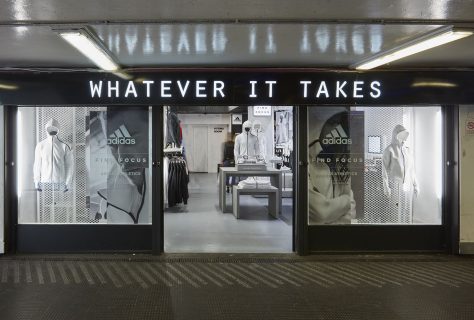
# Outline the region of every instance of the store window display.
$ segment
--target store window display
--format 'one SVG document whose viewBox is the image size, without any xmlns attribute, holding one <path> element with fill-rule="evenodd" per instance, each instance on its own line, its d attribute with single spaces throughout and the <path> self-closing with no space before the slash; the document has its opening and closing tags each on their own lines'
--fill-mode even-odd
<svg viewBox="0 0 474 320">
<path fill-rule="evenodd" d="M 372 107 L 356 106 L 356 107 L 309 108 L 308 125 L 308 225 L 326 224 L 441 224 L 442 156 L 441 112 L 439 107 Z"/>
<path fill-rule="evenodd" d="M 76 223 L 107 224 L 145 224 L 151 222 L 151 186 L 149 182 L 151 171 L 151 132 L 149 124 L 150 112 L 149 107 L 74 107 L 39 106 L 18 108 L 18 207 L 18 220 L 20 224 L 41 223 L 72 224 Z"/>
</svg>

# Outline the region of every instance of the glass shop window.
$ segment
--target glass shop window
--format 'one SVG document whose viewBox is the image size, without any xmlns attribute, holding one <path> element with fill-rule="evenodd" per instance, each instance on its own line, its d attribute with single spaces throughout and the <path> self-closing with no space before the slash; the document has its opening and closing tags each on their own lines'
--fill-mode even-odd
<svg viewBox="0 0 474 320">
<path fill-rule="evenodd" d="M 19 107 L 17 123 L 18 195 L 18 222 L 24 224 L 151 224 L 151 141 L 150 112 L 148 107 L 59 107 L 39 106 L 37 107 Z"/>
<path fill-rule="evenodd" d="M 346 107 L 310 108 L 308 119 L 308 219 L 309 225 L 332 224 L 426 224 L 441 225 L 442 155 L 443 146 L 442 137 L 441 107 L 401 107 Z"/>
</svg>

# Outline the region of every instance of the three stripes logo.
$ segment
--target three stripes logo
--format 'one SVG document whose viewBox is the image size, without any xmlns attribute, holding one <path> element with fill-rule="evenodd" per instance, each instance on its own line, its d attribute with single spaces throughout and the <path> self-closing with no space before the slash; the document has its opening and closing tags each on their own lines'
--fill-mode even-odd
<svg viewBox="0 0 474 320">
<path fill-rule="evenodd" d="M 352 140 L 350 139 L 345 131 L 341 125 L 339 125 L 335 128 L 329 133 L 326 136 L 323 140 L 322 143 L 327 145 L 332 144 L 352 144 Z"/>
<path fill-rule="evenodd" d="M 107 140 L 107 144 L 112 145 L 132 145 L 136 143 L 135 139 L 131 137 L 131 136 L 125 125 L 121 125 L 115 132 L 111 134 Z"/>
</svg>

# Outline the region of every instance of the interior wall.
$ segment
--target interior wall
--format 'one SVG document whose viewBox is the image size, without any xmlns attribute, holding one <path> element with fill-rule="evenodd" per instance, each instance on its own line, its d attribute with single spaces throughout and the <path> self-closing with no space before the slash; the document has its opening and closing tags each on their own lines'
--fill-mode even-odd
<svg viewBox="0 0 474 320">
<path fill-rule="evenodd" d="M 4 253 L 5 246 L 4 237 L 4 220 L 5 222 L 4 215 L 4 182 L 3 184 L 4 178 L 4 167 L 3 164 L 0 168 L 0 182 L 1 180 L 0 187 L 0 227 L 0 254 Z M 5 163 L 4 158 L 4 107 L 0 105 L 0 139 L 1 143 L 0 144 L 0 159 L 2 159 L 2 163 Z"/>
<path fill-rule="evenodd" d="M 470 128 L 474 125 L 474 106 L 460 106 L 459 111 L 459 122 L 460 156 L 460 172 L 459 176 L 460 182 L 460 252 L 466 254 L 474 254 L 474 198 L 472 195 L 472 191 L 474 187 L 474 130 Z"/>
<path fill-rule="evenodd" d="M 442 156 L 441 116 L 439 107 L 415 107 L 413 113 L 413 145 L 412 150 L 415 162 L 417 180 L 420 192 L 414 201 L 414 210 L 413 223 L 432 224 L 441 224 L 441 202 Z"/>
<path fill-rule="evenodd" d="M 194 168 L 194 157 L 192 151 L 200 141 L 194 141 L 193 128 L 196 126 L 206 126 L 208 131 L 207 144 L 195 149 L 199 151 L 207 152 L 207 172 L 213 173 L 217 173 L 217 165 L 222 162 L 223 156 L 224 144 L 227 138 L 231 116 L 227 114 L 177 114 L 181 122 L 183 133 L 183 144 L 185 151 L 188 167 L 191 172 L 195 171 Z"/>
<path fill-rule="evenodd" d="M 34 153 L 37 142 L 36 138 L 36 119 L 35 108 L 22 108 L 18 111 L 21 118 L 18 129 L 20 135 L 19 140 L 22 144 L 18 146 L 19 156 L 18 163 L 17 165 L 21 174 L 18 175 L 19 188 L 23 191 L 18 196 L 18 205 L 19 219 L 18 223 L 35 223 L 39 222 L 37 218 L 37 193 L 34 187 L 33 176 Z M 32 130 L 23 130 L 27 128 L 35 128 Z"/>
</svg>

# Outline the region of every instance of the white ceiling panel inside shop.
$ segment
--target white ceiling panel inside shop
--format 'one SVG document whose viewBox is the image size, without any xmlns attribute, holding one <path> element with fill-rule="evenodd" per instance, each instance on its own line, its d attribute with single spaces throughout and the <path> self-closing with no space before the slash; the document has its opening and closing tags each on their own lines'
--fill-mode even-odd
<svg viewBox="0 0 474 320">
<path fill-rule="evenodd" d="M 474 26 L 474 1 L 430 1 L 368 0 L 348 1 L 298 0 L 281 3 L 269 0 L 256 1 L 244 0 L 240 1 L 220 0 L 199 1 L 183 0 L 136 0 L 132 6 L 128 0 L 102 1 L 85 0 L 81 1 L 63 0 L 34 1 L 30 0 L 0 0 L 0 68 L 96 68 L 89 60 L 62 40 L 53 29 L 58 28 L 86 27 L 95 32 L 123 68 L 160 67 L 306 67 L 347 69 L 353 64 L 379 53 L 390 49 L 445 25 L 451 25 L 467 27 Z M 474 67 L 474 35 L 453 43 L 400 60 L 383 68 L 451 68 Z"/>
</svg>

